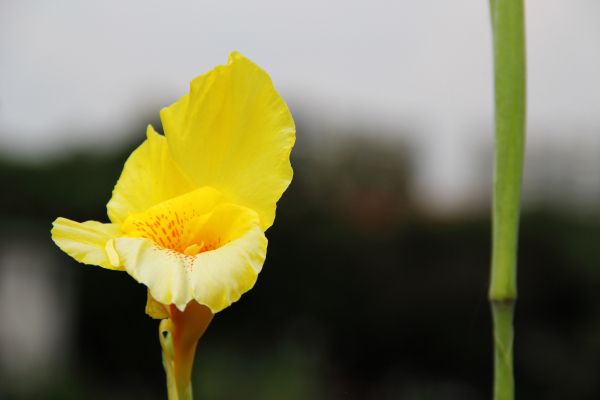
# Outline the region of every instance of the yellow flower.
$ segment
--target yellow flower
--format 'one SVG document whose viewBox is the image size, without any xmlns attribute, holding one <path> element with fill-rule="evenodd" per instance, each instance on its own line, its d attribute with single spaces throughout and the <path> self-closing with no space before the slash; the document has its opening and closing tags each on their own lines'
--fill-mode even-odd
<svg viewBox="0 0 600 400">
<path fill-rule="evenodd" d="M 181 312 L 192 299 L 216 313 L 229 306 L 254 285 L 266 256 L 267 240 L 263 232 L 274 222 L 276 203 L 291 181 L 292 173 L 289 157 L 295 138 L 295 127 L 287 106 L 275 90 L 269 77 L 263 70 L 240 54 L 235 52 L 230 55 L 228 64 L 220 66 L 192 81 L 189 93 L 160 112 L 165 133 L 164 137 L 148 126 L 146 140 L 129 156 L 107 207 L 110 223 L 88 221 L 81 223 L 59 217 L 53 224 L 52 238 L 61 249 L 80 262 L 126 272 L 139 282 L 147 286 L 149 291 L 147 311 L 152 317 L 165 318 L 177 312 L 168 305 L 173 305 Z"/>
</svg>

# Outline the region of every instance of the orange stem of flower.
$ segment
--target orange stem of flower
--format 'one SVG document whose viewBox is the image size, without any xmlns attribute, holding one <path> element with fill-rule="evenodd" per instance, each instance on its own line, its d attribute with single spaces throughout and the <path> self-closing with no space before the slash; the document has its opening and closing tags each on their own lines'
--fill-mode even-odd
<svg viewBox="0 0 600 400">
<path fill-rule="evenodd" d="M 160 339 L 163 352 L 163 362 L 167 378 L 168 396 L 169 400 L 192 400 L 192 392 L 191 377 L 197 343 L 206 330 L 213 316 L 212 312 L 205 306 L 191 301 L 186 307 L 185 311 L 179 311 L 176 306 L 170 304 L 169 309 L 170 318 L 161 321 L 160 328 Z"/>
</svg>

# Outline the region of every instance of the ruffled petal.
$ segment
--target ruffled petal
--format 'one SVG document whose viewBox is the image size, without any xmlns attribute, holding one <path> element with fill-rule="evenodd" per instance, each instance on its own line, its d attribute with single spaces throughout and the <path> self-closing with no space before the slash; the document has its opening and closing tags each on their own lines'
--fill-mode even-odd
<svg viewBox="0 0 600 400">
<path fill-rule="evenodd" d="M 240 54 L 235 52 L 230 55 L 228 64 L 216 68 L 192 81 L 190 92 L 174 104 L 161 110 L 161 118 L 172 155 L 175 162 L 197 187 L 212 186 L 222 192 L 233 202 L 251 208 L 259 214 L 261 228 L 265 230 L 273 224 L 276 203 L 293 178 L 289 157 L 295 139 L 295 126 L 291 115 L 285 103 L 275 90 L 270 78 L 263 70 Z"/>
<path fill-rule="evenodd" d="M 231 204 L 225 204 L 216 208 L 198 232 L 199 236 L 213 237 L 219 235 L 224 238 L 224 245 L 214 250 L 201 253 L 194 258 L 194 265 L 189 271 L 189 277 L 193 291 L 193 297 L 198 303 L 206 305 L 214 312 L 220 311 L 239 299 L 241 295 L 253 287 L 266 258 L 267 240 L 258 223 L 258 217 L 256 213 L 248 209 Z M 237 238 L 231 241 L 227 238 Z"/>
<path fill-rule="evenodd" d="M 59 218 L 54 221 L 51 233 L 53 241 L 57 244 L 59 248 L 76 260 L 83 263 L 100 266 L 109 269 L 113 269 L 122 270 L 118 257 L 113 246 L 113 239 L 121 235 L 120 225 L 114 224 L 105 224 L 94 221 L 88 221 L 81 223 L 64 218 Z"/>
<path fill-rule="evenodd" d="M 191 299 L 209 307 L 213 313 L 220 311 L 239 299 L 243 293 L 252 288 L 262 267 L 266 254 L 267 240 L 258 224 L 258 215 L 252 210 L 231 204 L 224 204 L 216 207 L 197 229 L 197 237 L 210 237 L 217 229 L 225 243 L 216 249 L 202 252 L 193 256 L 159 246 L 150 239 L 123 237 L 115 240 L 115 248 L 127 272 L 135 279 L 148 287 L 152 298 L 163 304 L 174 304 L 182 311 Z"/>
<path fill-rule="evenodd" d="M 129 238 L 123 237 L 115 240 L 115 248 L 123 263 L 125 270 L 137 281 L 147 286 L 153 298 L 163 304 L 176 304 L 181 310 L 192 297 L 189 282 L 186 276 L 186 267 L 189 262 L 189 257 L 169 249 L 162 248 L 150 240 L 143 238 Z"/>
<path fill-rule="evenodd" d="M 130 156 L 125 164 L 121 175 L 113 191 L 112 197 L 107 205 L 108 216 L 112 222 L 121 223 L 131 214 L 145 211 L 150 207 L 163 201 L 188 192 L 194 188 L 190 181 L 184 176 L 172 160 L 165 137 L 156 133 L 152 127 L 148 125 L 147 132 L 147 138 Z"/>
<path fill-rule="evenodd" d="M 267 240 L 261 229 L 257 226 L 241 238 L 226 245 L 216 250 L 199 254 L 193 265 L 197 266 L 190 271 L 190 277 L 194 294 L 194 298 L 198 303 L 206 305 L 215 313 L 227 307 L 239 299 L 241 295 L 253 287 L 262 268 L 266 256 Z"/>
</svg>

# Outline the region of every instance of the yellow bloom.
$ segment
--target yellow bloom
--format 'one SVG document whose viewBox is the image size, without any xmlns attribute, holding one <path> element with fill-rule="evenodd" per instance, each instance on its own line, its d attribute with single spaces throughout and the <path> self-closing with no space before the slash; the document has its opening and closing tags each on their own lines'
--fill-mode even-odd
<svg viewBox="0 0 600 400">
<path fill-rule="evenodd" d="M 139 282 L 147 286 L 149 293 L 146 311 L 155 318 L 165 318 L 173 313 L 167 306 L 172 304 L 182 312 L 191 300 L 208 307 L 213 314 L 225 308 L 254 286 L 265 259 L 267 242 L 264 232 L 274 222 L 276 203 L 293 178 L 289 155 L 295 140 L 295 127 L 287 106 L 275 90 L 269 77 L 263 70 L 238 53 L 231 53 L 228 64 L 218 67 L 192 81 L 189 93 L 160 112 L 165 133 L 164 137 L 148 126 L 147 139 L 129 156 L 107 207 L 110 223 L 88 221 L 81 223 L 59 217 L 53 224 L 52 238 L 61 249 L 80 262 L 126 272 Z"/>
</svg>

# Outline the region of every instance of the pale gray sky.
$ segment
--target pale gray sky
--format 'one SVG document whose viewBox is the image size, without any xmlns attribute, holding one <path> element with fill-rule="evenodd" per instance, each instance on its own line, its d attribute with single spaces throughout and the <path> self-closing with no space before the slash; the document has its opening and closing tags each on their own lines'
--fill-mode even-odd
<svg viewBox="0 0 600 400">
<path fill-rule="evenodd" d="M 0 149 L 21 157 L 37 157 L 77 146 L 107 144 L 118 140 L 141 109 L 157 109 L 184 94 L 191 78 L 223 62 L 231 50 L 237 49 L 267 69 L 283 97 L 302 105 L 303 116 L 318 123 L 346 128 L 354 125 L 380 127 L 411 126 L 419 136 L 409 137 L 422 157 L 421 188 L 427 197 L 444 196 L 449 201 L 459 201 L 462 193 L 470 189 L 476 162 L 469 150 L 491 142 L 491 134 L 483 138 L 480 131 L 492 128 L 492 68 L 488 2 L 483 0 L 357 1 L 184 1 L 144 0 L 85 2 L 74 0 L 37 1 L 25 0 L 3 0 L 0 4 Z M 600 127 L 600 3 L 596 0 L 526 0 L 529 55 L 529 145 L 548 140 L 546 133 L 559 136 L 550 140 L 580 140 L 573 135 L 594 135 L 598 129 L 573 130 L 572 126 Z"/>
</svg>

